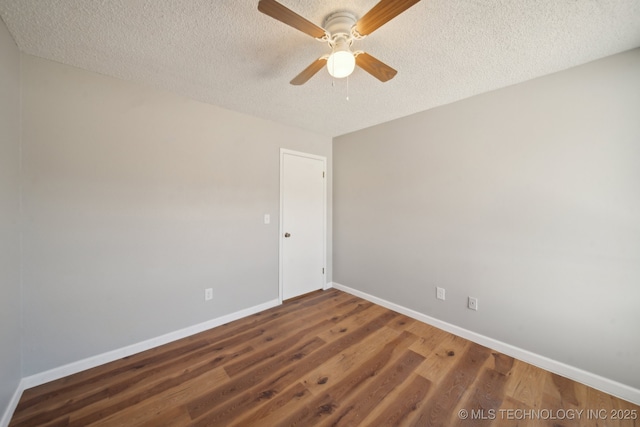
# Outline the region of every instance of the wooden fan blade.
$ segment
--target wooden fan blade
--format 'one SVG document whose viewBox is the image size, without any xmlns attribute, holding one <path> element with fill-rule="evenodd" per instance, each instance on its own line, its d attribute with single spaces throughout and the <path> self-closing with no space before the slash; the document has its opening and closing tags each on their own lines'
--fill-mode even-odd
<svg viewBox="0 0 640 427">
<path fill-rule="evenodd" d="M 295 85 L 301 85 L 305 83 L 312 77 L 321 69 L 325 66 L 326 62 L 326 58 L 323 57 L 318 59 L 312 63 L 292 80 L 291 80 L 290 84 Z"/>
<path fill-rule="evenodd" d="M 356 64 L 364 70 L 381 81 L 385 82 L 393 78 L 397 73 L 397 71 L 374 57 L 366 53 L 361 53 L 356 56 Z"/>
<path fill-rule="evenodd" d="M 267 15 L 307 34 L 315 38 L 322 38 L 325 34 L 325 30 L 311 22 L 274 0 L 260 0 L 258 4 L 258 10 Z"/>
<path fill-rule="evenodd" d="M 421 0 L 382 0 L 377 4 L 356 23 L 356 31 L 362 36 L 368 35 L 412 6 Z"/>
</svg>

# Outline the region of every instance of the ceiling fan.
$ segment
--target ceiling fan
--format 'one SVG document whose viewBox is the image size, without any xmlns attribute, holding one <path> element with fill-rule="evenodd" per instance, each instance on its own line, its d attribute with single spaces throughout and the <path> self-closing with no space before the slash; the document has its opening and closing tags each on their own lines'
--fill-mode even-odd
<svg viewBox="0 0 640 427">
<path fill-rule="evenodd" d="M 259 0 L 258 10 L 267 15 L 303 32 L 320 41 L 327 43 L 332 50 L 331 54 L 324 55 L 313 62 L 290 82 L 293 85 L 301 85 L 305 83 L 326 65 L 330 75 L 335 78 L 344 78 L 351 74 L 356 65 L 384 83 L 396 75 L 397 71 L 369 54 L 361 51 L 352 52 L 351 47 L 354 41 L 365 37 L 421 0 L 382 0 L 358 20 L 351 12 L 342 11 L 333 13 L 326 18 L 322 28 L 316 25 L 274 0 Z"/>
</svg>

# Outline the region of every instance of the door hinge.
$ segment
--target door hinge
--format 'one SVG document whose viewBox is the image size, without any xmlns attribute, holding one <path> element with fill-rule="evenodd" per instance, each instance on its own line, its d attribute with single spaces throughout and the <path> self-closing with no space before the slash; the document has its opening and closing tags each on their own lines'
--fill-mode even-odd
<svg viewBox="0 0 640 427">
<path fill-rule="evenodd" d="M 325 270 L 323 267 L 322 269 L 322 274 L 326 273 L 325 272 Z"/>
<path fill-rule="evenodd" d="M 322 177 L 325 178 L 325 172 L 323 171 Z"/>
</svg>

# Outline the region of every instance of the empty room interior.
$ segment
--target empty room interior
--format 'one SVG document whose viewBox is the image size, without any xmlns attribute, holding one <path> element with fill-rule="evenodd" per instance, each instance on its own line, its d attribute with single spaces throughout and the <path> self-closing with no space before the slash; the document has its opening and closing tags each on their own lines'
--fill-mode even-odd
<svg viewBox="0 0 640 427">
<path fill-rule="evenodd" d="M 636 0 L 515 1 L 473 0 L 188 1 L 0 0 L 0 427 L 12 425 L 583 425 L 640 426 L 640 393 L 640 3 Z M 346 52 L 351 65 L 346 78 L 338 75 L 337 64 Z"/>
</svg>

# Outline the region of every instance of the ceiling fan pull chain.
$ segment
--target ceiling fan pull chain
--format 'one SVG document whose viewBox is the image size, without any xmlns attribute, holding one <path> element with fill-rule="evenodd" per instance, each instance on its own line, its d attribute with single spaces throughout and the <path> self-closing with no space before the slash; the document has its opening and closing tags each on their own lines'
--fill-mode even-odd
<svg viewBox="0 0 640 427">
<path fill-rule="evenodd" d="M 349 101 L 349 78 L 348 75 L 346 79 L 347 87 L 347 91 L 346 100 Z"/>
</svg>

